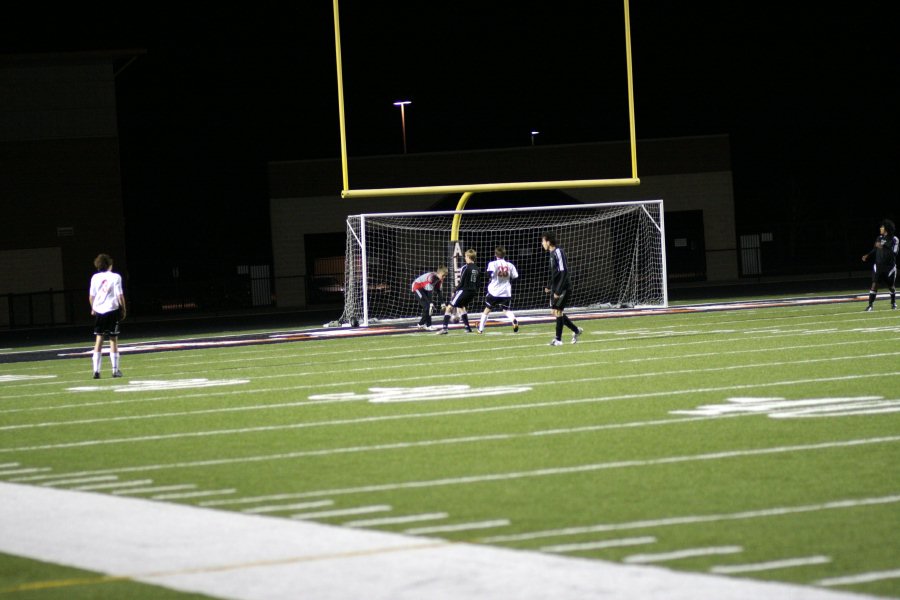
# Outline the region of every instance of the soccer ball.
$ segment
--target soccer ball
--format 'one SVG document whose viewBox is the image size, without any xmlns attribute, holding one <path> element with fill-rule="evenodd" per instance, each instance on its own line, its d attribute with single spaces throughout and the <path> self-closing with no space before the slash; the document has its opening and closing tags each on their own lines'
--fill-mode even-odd
<svg viewBox="0 0 900 600">
<path fill-rule="evenodd" d="M 455 324 L 455 323 L 459 323 L 461 319 L 460 318 L 458 315 L 453 315 L 451 319 L 451 322 Z"/>
</svg>

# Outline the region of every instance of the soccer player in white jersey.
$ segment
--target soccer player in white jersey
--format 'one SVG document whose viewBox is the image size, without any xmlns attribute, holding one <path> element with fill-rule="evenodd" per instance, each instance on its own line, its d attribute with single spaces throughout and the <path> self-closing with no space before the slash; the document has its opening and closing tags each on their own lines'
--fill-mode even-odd
<svg viewBox="0 0 900 600">
<path fill-rule="evenodd" d="M 511 309 L 512 281 L 518 278 L 518 272 L 515 265 L 505 259 L 506 251 L 504 247 L 498 245 L 495 249 L 495 259 L 488 264 L 486 272 L 490 278 L 485 299 L 485 307 L 478 326 L 478 333 L 483 333 L 488 315 L 494 310 L 504 310 L 506 316 L 512 324 L 514 332 L 518 332 L 519 328 L 518 320 Z"/>
<path fill-rule="evenodd" d="M 91 313 L 95 318 L 94 332 L 95 344 L 92 355 L 93 379 L 100 379 L 103 340 L 108 337 L 110 346 L 109 353 L 113 377 L 123 377 L 119 367 L 119 352 L 118 347 L 119 323 L 126 317 L 126 307 L 121 275 L 112 271 L 113 261 L 108 254 L 99 254 L 94 261 L 94 265 L 98 272 L 93 275 L 90 283 L 89 298 Z"/>
</svg>

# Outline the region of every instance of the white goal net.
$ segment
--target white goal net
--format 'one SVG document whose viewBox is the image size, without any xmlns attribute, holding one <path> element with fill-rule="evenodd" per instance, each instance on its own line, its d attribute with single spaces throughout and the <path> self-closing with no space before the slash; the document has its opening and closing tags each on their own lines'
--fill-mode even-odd
<svg viewBox="0 0 900 600">
<path fill-rule="evenodd" d="M 541 246 L 542 232 L 553 231 L 566 254 L 574 291 L 568 312 L 620 307 L 667 307 L 663 202 L 654 201 L 476 210 L 364 214 L 348 216 L 344 288 L 345 304 L 341 322 L 361 325 L 419 317 L 421 309 L 411 290 L 412 281 L 422 274 L 446 265 L 451 272 L 444 284 L 443 299 L 448 300 L 455 286 L 454 274 L 463 266 L 462 253 L 471 248 L 477 252 L 476 265 L 482 273 L 494 256 L 495 247 L 504 246 L 507 259 L 517 267 L 520 277 L 513 283 L 512 308 L 519 314 L 548 310 L 549 299 L 543 290 L 549 278 L 549 258 Z M 483 292 L 468 309 L 472 314 L 483 310 Z M 451 240 L 455 215 L 460 215 L 457 240 Z"/>
</svg>

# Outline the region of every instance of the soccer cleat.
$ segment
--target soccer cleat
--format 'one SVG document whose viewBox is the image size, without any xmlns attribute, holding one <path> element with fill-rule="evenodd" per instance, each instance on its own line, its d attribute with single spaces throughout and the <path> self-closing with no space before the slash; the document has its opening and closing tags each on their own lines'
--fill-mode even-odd
<svg viewBox="0 0 900 600">
<path fill-rule="evenodd" d="M 434 331 L 435 329 L 436 328 L 431 325 L 427 325 L 422 328 L 426 331 Z"/>
<path fill-rule="evenodd" d="M 98 372 L 94 372 L 93 375 L 93 379 L 100 379 L 100 373 Z"/>
<path fill-rule="evenodd" d="M 874 310 L 872 304 L 869 304 L 865 310 L 865 312 L 871 312 Z"/>
<path fill-rule="evenodd" d="M 465 329 L 466 333 L 472 333 L 473 331 L 474 330 L 470 327 L 468 327 Z"/>
<path fill-rule="evenodd" d="M 113 378 L 118 378 L 123 377 L 123 375 L 121 371 L 117 369 L 117 370 L 114 371 L 112 375 Z"/>
<path fill-rule="evenodd" d="M 517 320 L 514 320 L 513 323 L 513 332 L 516 333 L 517 333 L 519 329 L 519 325 Z"/>
<path fill-rule="evenodd" d="M 426 328 L 427 327 L 423 324 L 418 324 L 417 323 L 416 328 L 422 330 Z"/>
<path fill-rule="evenodd" d="M 572 344 L 576 344 L 578 341 L 579 336 L 584 333 L 584 329 L 582 328 L 578 328 L 577 332 L 573 333 L 572 340 Z"/>
<path fill-rule="evenodd" d="M 562 341 L 557 339 L 553 339 L 549 344 L 551 346 L 563 346 L 563 342 Z"/>
<path fill-rule="evenodd" d="M 896 303 L 892 303 L 891 308 L 893 310 L 897 310 L 897 306 Z"/>
<path fill-rule="evenodd" d="M 476 330 L 476 333 L 480 335 L 484 333 L 484 331 L 480 328 Z"/>
<path fill-rule="evenodd" d="M 435 333 L 438 335 L 446 335 L 449 333 L 448 329 L 444 329 L 442 328 Z"/>
</svg>

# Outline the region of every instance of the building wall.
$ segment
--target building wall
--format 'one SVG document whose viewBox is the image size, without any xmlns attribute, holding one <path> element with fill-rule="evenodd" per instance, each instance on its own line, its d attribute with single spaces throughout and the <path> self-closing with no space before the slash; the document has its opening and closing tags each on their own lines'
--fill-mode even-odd
<svg viewBox="0 0 900 600">
<path fill-rule="evenodd" d="M 0 221 L 0 250 L 5 260 L 0 282 L 0 294 L 77 290 L 86 291 L 94 257 L 101 251 L 113 255 L 118 270 L 125 268 L 125 235 L 117 129 L 113 57 L 104 55 L 69 56 L 0 57 L 0 176 L 0 196 L 4 216 Z M 58 259 L 35 266 L 33 259 L 36 253 L 49 253 Z M 0 311 L 0 326 L 8 319 L 8 311 Z M 27 280 L 30 289 L 21 288 Z M 76 316 L 64 315 L 62 320 Z"/>
</svg>

